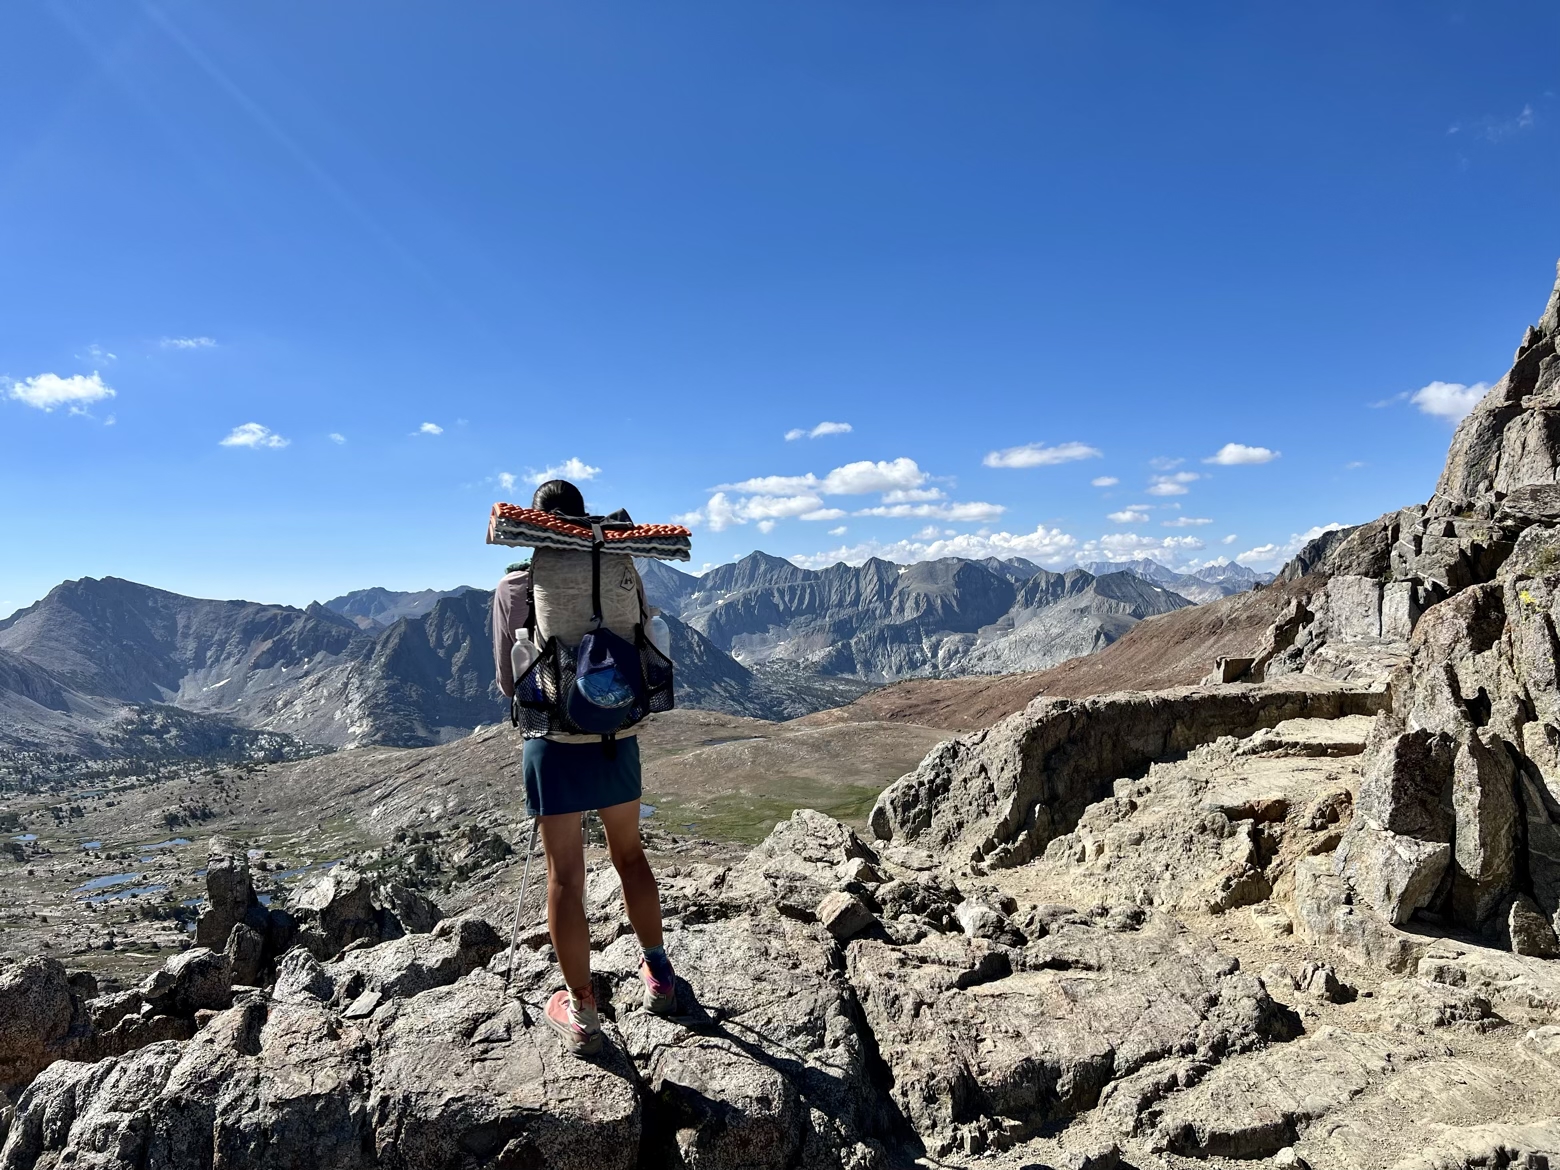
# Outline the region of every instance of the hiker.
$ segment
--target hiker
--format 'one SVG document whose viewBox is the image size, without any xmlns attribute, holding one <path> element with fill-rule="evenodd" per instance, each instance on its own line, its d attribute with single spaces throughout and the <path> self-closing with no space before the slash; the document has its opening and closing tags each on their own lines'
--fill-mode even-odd
<svg viewBox="0 0 1560 1170">
<path fill-rule="evenodd" d="M 633 727 L 613 736 L 535 730 L 544 723 L 526 723 L 523 763 L 527 813 L 539 821 L 547 869 L 547 909 L 550 934 L 566 986 L 550 998 L 543 1017 L 569 1050 L 583 1056 L 600 1051 L 600 1023 L 590 976 L 590 934 L 584 907 L 585 869 L 581 814 L 596 810 L 604 827 L 611 859 L 620 879 L 627 914 L 643 951 L 644 1006 L 653 1013 L 668 1015 L 676 1004 L 673 970 L 665 952 L 658 887 L 640 841 L 641 768 L 638 743 Z M 500 689 L 513 700 L 516 690 L 515 662 L 534 661 L 540 648 L 573 647 L 599 626 L 632 641 L 638 626 L 660 612 L 648 606 L 638 572 L 628 555 L 537 547 L 529 566 L 511 566 L 495 591 L 492 610 L 495 662 Z M 589 526 L 581 491 L 567 480 L 551 480 L 537 488 L 531 507 Z"/>
</svg>

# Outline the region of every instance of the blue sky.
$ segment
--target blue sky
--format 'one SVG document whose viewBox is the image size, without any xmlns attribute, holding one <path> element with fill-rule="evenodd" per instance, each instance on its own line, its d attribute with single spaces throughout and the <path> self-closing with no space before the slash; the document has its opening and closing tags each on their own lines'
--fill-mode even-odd
<svg viewBox="0 0 1560 1170">
<path fill-rule="evenodd" d="M 1430 494 L 1466 388 L 1497 379 L 1549 290 L 1560 249 L 1560 9 L 1549 3 L 833 3 L 198 3 L 14 2 L 0 8 L 10 100 L 0 121 L 0 612 L 29 603 L 65 577 L 114 574 L 193 594 L 301 603 L 371 584 L 400 588 L 489 583 L 511 555 L 481 543 L 489 503 L 529 497 L 528 475 L 580 467 L 590 503 L 650 520 L 694 516 L 696 568 L 760 548 L 807 562 L 1000 551 L 1059 565 L 1142 552 L 1177 566 L 1234 556 L 1268 569 L 1311 527 L 1360 521 Z"/>
</svg>

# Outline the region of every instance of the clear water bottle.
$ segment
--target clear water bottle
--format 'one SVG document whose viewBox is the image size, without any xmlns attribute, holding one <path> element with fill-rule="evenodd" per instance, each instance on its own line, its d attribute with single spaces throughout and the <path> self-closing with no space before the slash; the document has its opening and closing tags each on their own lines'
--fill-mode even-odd
<svg viewBox="0 0 1560 1170">
<path fill-rule="evenodd" d="M 647 625 L 647 635 L 652 645 L 664 656 L 670 661 L 671 639 L 669 626 L 662 616 L 656 615 L 650 619 Z"/>
<path fill-rule="evenodd" d="M 516 638 L 511 651 L 511 661 L 513 677 L 517 683 L 531 667 L 539 656 L 539 652 L 529 637 L 521 636 Z"/>
</svg>

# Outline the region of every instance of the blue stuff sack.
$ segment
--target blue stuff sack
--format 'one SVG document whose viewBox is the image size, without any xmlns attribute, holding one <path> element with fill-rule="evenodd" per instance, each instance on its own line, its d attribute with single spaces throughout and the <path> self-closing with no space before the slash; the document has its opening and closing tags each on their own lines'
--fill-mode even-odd
<svg viewBox="0 0 1560 1170">
<path fill-rule="evenodd" d="M 564 704 L 566 718 L 585 733 L 611 735 L 642 715 L 648 703 L 640 654 L 633 643 L 604 627 L 587 633 L 581 640 L 576 657 L 575 676 L 565 695 Z"/>
</svg>

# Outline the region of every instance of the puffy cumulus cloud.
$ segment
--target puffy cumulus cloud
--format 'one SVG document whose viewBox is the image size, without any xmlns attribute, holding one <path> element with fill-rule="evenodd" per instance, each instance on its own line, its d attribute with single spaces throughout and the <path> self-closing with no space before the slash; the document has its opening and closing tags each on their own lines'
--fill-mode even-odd
<svg viewBox="0 0 1560 1170">
<path fill-rule="evenodd" d="M 417 433 L 427 435 L 437 436 L 443 433 L 444 428 L 436 423 L 430 422 L 425 422 L 420 425 Z"/>
<path fill-rule="evenodd" d="M 5 380 L 6 396 L 29 406 L 49 413 L 63 405 L 72 413 L 85 414 L 87 405 L 117 396 L 116 391 L 103 382 L 99 374 L 95 372 L 90 375 L 61 376 L 53 373 L 45 373 L 17 381 Z"/>
<path fill-rule="evenodd" d="M 344 435 L 340 433 L 332 432 L 327 436 L 330 441 L 338 445 L 344 445 L 347 441 Z"/>
<path fill-rule="evenodd" d="M 1183 528 L 1204 526 L 1213 523 L 1210 518 L 1179 516 L 1162 522 L 1163 526 L 1175 528 Z"/>
<path fill-rule="evenodd" d="M 1235 543 L 1239 535 L 1231 533 L 1222 538 L 1220 543 L 1227 545 Z"/>
<path fill-rule="evenodd" d="M 1074 441 L 1048 447 L 1037 442 L 990 452 L 983 458 L 983 464 L 988 467 L 999 468 L 1027 468 L 1053 465 L 1103 456 L 1099 449 L 1083 443 Z"/>
<path fill-rule="evenodd" d="M 1490 389 L 1489 384 L 1481 382 L 1470 385 L 1437 381 L 1433 381 L 1410 395 L 1408 399 L 1424 413 L 1455 423 L 1459 422 L 1471 411 Z"/>
<path fill-rule="evenodd" d="M 1122 524 L 1147 522 L 1150 518 L 1147 512 L 1134 507 L 1130 507 L 1119 511 L 1108 514 L 1106 518 L 1113 522 Z"/>
<path fill-rule="evenodd" d="M 1288 541 L 1281 544 L 1270 542 L 1245 551 L 1234 558 L 1236 562 L 1249 568 L 1264 569 L 1276 569 L 1295 555 L 1308 543 L 1327 532 L 1344 528 L 1341 524 L 1335 522 L 1324 525 L 1314 526 L 1301 534 L 1292 534 Z"/>
<path fill-rule="evenodd" d="M 1120 483 L 1119 478 L 1114 476 L 1101 476 L 1093 478 L 1090 482 L 1092 486 L 1100 488 L 1115 486 Z"/>
<path fill-rule="evenodd" d="M 810 473 L 799 476 L 763 476 L 737 482 L 717 485 L 715 490 L 768 495 L 780 495 L 804 492 L 827 495 L 866 494 L 920 488 L 929 477 L 909 458 L 902 457 L 889 461 L 857 461 L 835 469 L 821 477 Z"/>
<path fill-rule="evenodd" d="M 896 489 L 883 494 L 882 503 L 888 505 L 940 500 L 945 498 L 945 494 L 941 489 L 935 488 Z"/>
<path fill-rule="evenodd" d="M 842 422 L 822 421 L 810 429 L 800 428 L 795 428 L 786 432 L 785 437 L 786 441 L 793 441 L 805 438 L 814 439 L 825 436 L 849 433 L 853 430 L 851 424 Z"/>
<path fill-rule="evenodd" d="M 692 526 L 704 526 L 715 532 L 754 522 L 773 521 L 786 518 L 798 518 L 810 515 L 815 519 L 835 519 L 845 514 L 840 510 L 823 508 L 823 501 L 815 494 L 802 494 L 791 496 L 758 495 L 733 498 L 722 492 L 715 492 L 704 507 L 675 517 L 674 522 Z"/>
<path fill-rule="evenodd" d="M 830 507 L 826 507 L 803 513 L 797 518 L 806 521 L 829 521 L 845 517 L 847 513 L 842 509 Z"/>
<path fill-rule="evenodd" d="M 835 536 L 842 536 L 848 532 L 847 526 L 842 525 L 828 530 L 828 535 Z"/>
<path fill-rule="evenodd" d="M 161 339 L 160 344 L 161 348 L 175 350 L 193 350 L 213 348 L 217 346 L 215 339 L 205 336 L 196 336 L 194 337 L 165 337 Z"/>
<path fill-rule="evenodd" d="M 870 516 L 886 518 L 930 518 L 956 522 L 983 522 L 996 519 L 1006 511 L 1005 506 L 978 501 L 974 502 L 955 502 L 932 504 L 895 504 L 859 509 L 854 514 L 858 516 Z"/>
<path fill-rule="evenodd" d="M 219 441 L 219 445 L 227 447 L 245 447 L 255 449 L 267 448 L 278 449 L 289 445 L 289 440 L 271 431 L 268 427 L 254 421 L 235 427 L 231 433 Z"/>
<path fill-rule="evenodd" d="M 773 531 L 776 521 L 770 519 L 766 519 L 758 522 L 756 526 L 761 533 L 767 534 Z"/>
<path fill-rule="evenodd" d="M 601 469 L 590 465 L 575 457 L 570 457 L 560 464 L 547 467 L 539 471 L 528 471 L 525 477 L 527 481 L 535 486 L 554 479 L 564 479 L 572 481 L 589 481 L 601 473 Z"/>
<path fill-rule="evenodd" d="M 1214 455 L 1203 459 L 1204 463 L 1228 466 L 1239 465 L 1262 464 L 1270 462 L 1279 457 L 1280 452 L 1261 446 L 1253 446 L 1237 443 L 1226 443 Z"/>
<path fill-rule="evenodd" d="M 1161 497 L 1187 494 L 1188 489 L 1186 485 L 1202 478 L 1198 472 L 1177 472 L 1173 474 L 1154 476 L 1147 490 L 1148 494 Z"/>
<path fill-rule="evenodd" d="M 1041 524 L 1031 533 L 983 532 L 959 534 L 931 539 L 912 539 L 887 543 L 872 541 L 811 554 L 794 555 L 788 559 L 803 568 L 823 568 L 839 562 L 858 564 L 874 557 L 904 563 L 951 557 L 978 559 L 991 556 L 1005 558 L 1017 556 L 1036 561 L 1056 563 L 1071 560 L 1077 543 L 1075 538 L 1059 529 L 1050 529 Z"/>
</svg>

